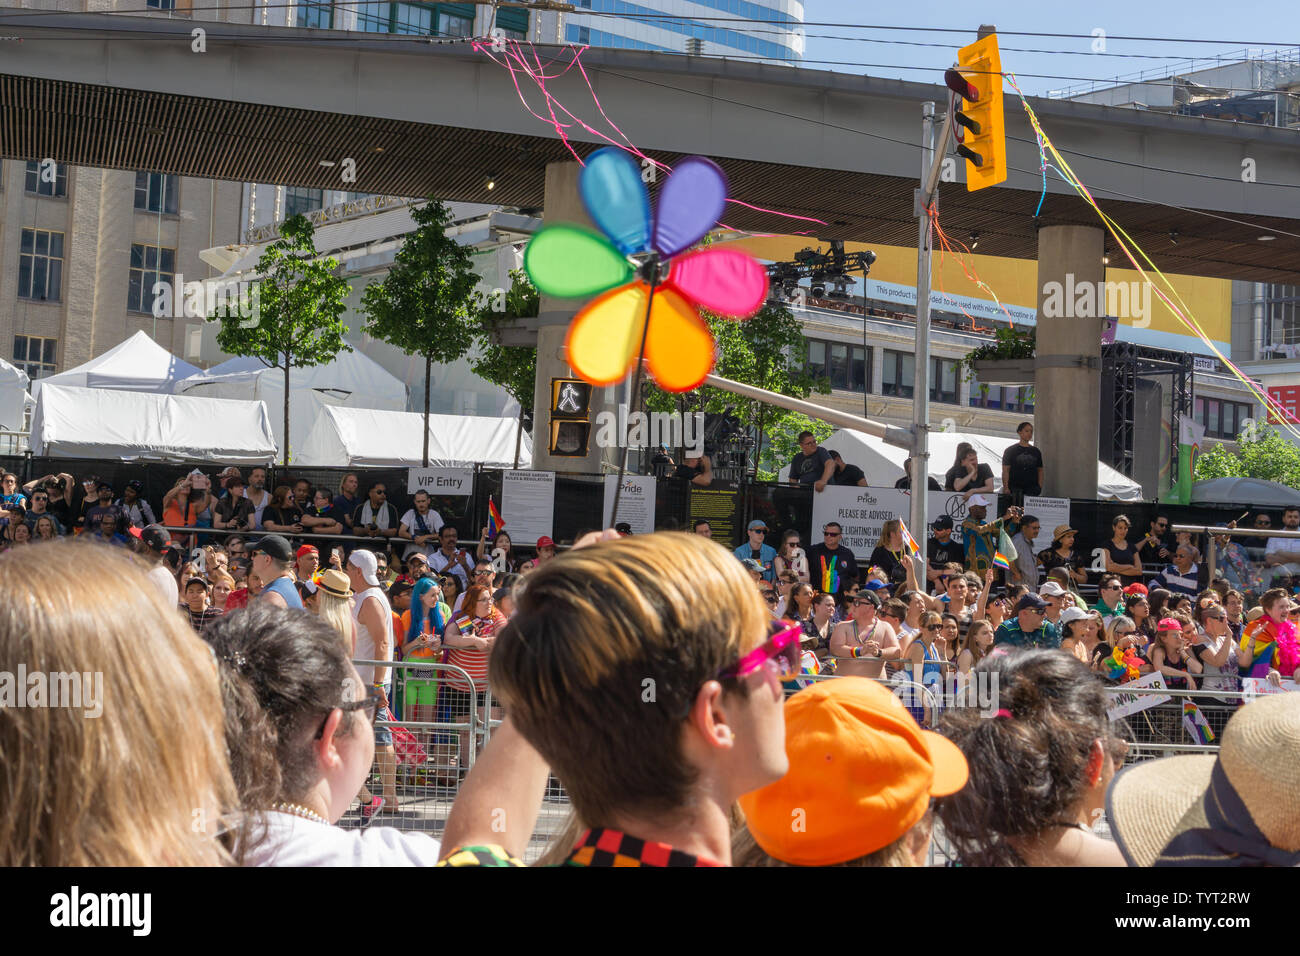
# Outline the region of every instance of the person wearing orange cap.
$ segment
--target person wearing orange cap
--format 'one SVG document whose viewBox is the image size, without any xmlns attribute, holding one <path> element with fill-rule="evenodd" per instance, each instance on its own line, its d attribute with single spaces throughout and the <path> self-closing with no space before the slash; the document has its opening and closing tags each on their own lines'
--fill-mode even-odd
<svg viewBox="0 0 1300 956">
<path fill-rule="evenodd" d="M 897 698 L 877 682 L 864 678 L 844 677 L 815 685 L 788 698 L 785 704 L 786 750 L 791 769 L 780 780 L 738 798 L 747 823 L 733 839 L 732 860 L 734 866 L 925 866 L 932 830 L 931 798 L 951 795 L 965 787 L 969 772 L 966 759 L 956 745 L 938 734 L 922 729 Z"/>
</svg>

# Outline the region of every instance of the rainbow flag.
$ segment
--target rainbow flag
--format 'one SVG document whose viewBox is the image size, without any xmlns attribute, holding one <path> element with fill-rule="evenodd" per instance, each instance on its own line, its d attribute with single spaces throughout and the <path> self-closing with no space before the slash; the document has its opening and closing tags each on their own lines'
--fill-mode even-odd
<svg viewBox="0 0 1300 956">
<path fill-rule="evenodd" d="M 493 498 L 489 495 L 488 514 L 488 539 L 493 539 L 506 526 L 500 512 L 494 502 Z"/>
<path fill-rule="evenodd" d="M 1203 714 L 1197 705 L 1189 699 L 1185 699 L 1183 705 L 1183 722 L 1188 734 L 1200 744 L 1205 745 L 1212 743 L 1216 738 L 1214 733 Z"/>
<path fill-rule="evenodd" d="M 993 565 L 1005 569 L 1009 570 L 1011 566 L 1010 560 L 999 550 L 994 553 L 992 561 Z"/>
<path fill-rule="evenodd" d="M 826 593 L 834 593 L 838 588 L 840 577 L 838 567 L 838 556 L 831 559 L 828 567 L 825 555 L 820 558 L 821 570 L 822 591 Z"/>
<path fill-rule="evenodd" d="M 910 554 L 915 555 L 920 552 L 920 547 L 911 535 L 906 527 L 905 523 L 900 520 L 900 524 L 903 542 Z"/>
</svg>

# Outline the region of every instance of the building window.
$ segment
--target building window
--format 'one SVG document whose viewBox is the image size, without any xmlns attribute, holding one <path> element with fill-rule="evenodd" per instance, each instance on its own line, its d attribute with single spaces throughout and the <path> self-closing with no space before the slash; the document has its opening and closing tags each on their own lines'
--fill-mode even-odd
<svg viewBox="0 0 1300 956">
<path fill-rule="evenodd" d="M 136 174 L 134 209 L 155 213 L 176 214 L 178 209 L 178 176 L 158 173 L 149 173 L 141 171 Z"/>
<path fill-rule="evenodd" d="M 390 28 L 390 10 L 391 4 L 382 0 L 365 0 L 357 5 L 358 30 L 366 32 L 388 32 Z"/>
<path fill-rule="evenodd" d="M 870 359 L 865 354 L 864 347 L 845 343 L 811 340 L 808 344 L 808 356 L 807 369 L 814 377 L 828 379 L 832 388 L 860 392 L 866 391 L 870 380 Z"/>
<path fill-rule="evenodd" d="M 61 298 L 61 278 L 64 261 L 63 255 L 64 233 L 35 229 L 23 229 L 21 233 L 18 284 L 18 297 L 39 301 L 58 302 Z"/>
<path fill-rule="evenodd" d="M 523 9 L 515 8 L 501 8 L 496 11 L 495 25 L 505 37 L 519 41 L 526 41 L 529 27 L 529 12 Z"/>
<path fill-rule="evenodd" d="M 431 8 L 421 5 L 406 3 L 395 3 L 393 7 L 392 33 L 414 35 L 432 35 L 434 26 L 434 12 Z"/>
<path fill-rule="evenodd" d="M 446 3 L 437 5 L 438 19 L 438 32 L 440 36 L 449 37 L 473 37 L 474 25 L 475 5 L 462 3 Z"/>
<path fill-rule="evenodd" d="M 154 288 L 156 283 L 162 282 L 173 286 L 173 297 L 180 293 L 175 287 L 175 249 L 133 243 L 131 250 L 127 310 L 133 312 L 152 314 L 155 299 Z"/>
<path fill-rule="evenodd" d="M 175 0 L 146 0 L 146 8 L 165 11 L 170 11 L 175 9 Z"/>
<path fill-rule="evenodd" d="M 1284 346 L 1300 344 L 1300 285 L 1269 284 L 1264 287 L 1266 291 L 1262 304 L 1265 321 L 1265 334 L 1270 345 Z M 1289 349 L 1285 354 L 1291 357 Z"/>
<path fill-rule="evenodd" d="M 882 371 L 882 394 L 889 396 L 907 398 L 913 397 L 915 378 L 915 364 L 913 354 L 885 349 Z M 957 364 L 953 359 L 931 358 L 929 397 L 931 401 L 955 405 L 958 401 Z"/>
<path fill-rule="evenodd" d="M 332 3 L 307 2 L 302 5 L 299 26 L 306 28 L 324 29 L 326 30 L 333 29 Z"/>
<path fill-rule="evenodd" d="M 958 404 L 957 364 L 955 360 L 932 358 L 930 390 L 930 401 L 949 404 Z"/>
<path fill-rule="evenodd" d="M 61 163 L 45 164 L 41 161 L 28 161 L 26 165 L 25 192 L 48 197 L 67 197 L 67 166 Z"/>
<path fill-rule="evenodd" d="M 32 380 L 52 374 L 56 366 L 57 339 L 20 335 L 14 335 L 13 364 L 25 372 Z"/>
<path fill-rule="evenodd" d="M 1194 409 L 1194 420 L 1204 426 L 1206 437 L 1230 440 L 1235 440 L 1244 426 L 1245 420 L 1251 416 L 1253 406 L 1248 403 L 1242 403 L 1216 399 L 1196 398 Z"/>
<path fill-rule="evenodd" d="M 914 365 L 914 356 L 910 353 L 905 353 L 892 350 L 885 350 L 882 368 L 882 394 L 887 396 L 911 398 L 913 394 L 915 372 Z"/>
<path fill-rule="evenodd" d="M 977 381 L 972 380 L 968 404 L 972 407 L 1023 413 L 1033 413 L 1033 386 L 1009 386 L 989 385 L 982 388 Z"/>
<path fill-rule="evenodd" d="M 288 219 L 299 214 L 306 214 L 321 209 L 323 205 L 323 190 L 297 187 L 287 187 L 285 195 L 285 211 L 284 218 Z"/>
</svg>

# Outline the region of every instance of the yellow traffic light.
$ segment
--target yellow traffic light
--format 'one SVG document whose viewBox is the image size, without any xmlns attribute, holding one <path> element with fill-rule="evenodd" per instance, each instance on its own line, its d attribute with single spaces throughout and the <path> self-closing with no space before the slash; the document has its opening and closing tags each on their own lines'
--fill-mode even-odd
<svg viewBox="0 0 1300 956">
<path fill-rule="evenodd" d="M 959 50 L 957 63 L 961 73 L 976 95 L 973 99 L 964 96 L 965 104 L 958 103 L 959 112 L 972 122 L 965 124 L 964 149 L 958 151 L 967 159 L 967 188 L 971 191 L 998 184 L 1007 179 L 1005 131 L 1003 113 L 1002 74 L 996 34 L 990 34 Z"/>
</svg>

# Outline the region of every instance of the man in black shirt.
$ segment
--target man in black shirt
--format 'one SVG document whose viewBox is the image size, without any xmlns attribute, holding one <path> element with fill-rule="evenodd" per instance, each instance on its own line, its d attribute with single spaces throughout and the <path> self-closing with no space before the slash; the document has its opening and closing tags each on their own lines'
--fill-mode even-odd
<svg viewBox="0 0 1300 956">
<path fill-rule="evenodd" d="M 1158 565 L 1163 567 L 1171 562 L 1173 553 L 1163 538 L 1168 530 L 1168 516 L 1161 514 L 1156 514 L 1151 521 L 1148 533 L 1139 543 L 1139 557 L 1142 565 Z"/>
<path fill-rule="evenodd" d="M 810 547 L 807 552 L 811 582 L 814 588 L 835 595 L 837 599 L 847 588 L 858 583 L 858 568 L 854 555 L 848 548 L 841 545 L 842 527 L 835 521 L 825 524 L 823 531 L 823 543 Z"/>
<path fill-rule="evenodd" d="M 807 487 L 812 486 L 816 492 L 822 492 L 834 472 L 835 464 L 829 452 L 819 446 L 815 437 L 810 431 L 803 431 L 798 438 L 801 450 L 792 460 L 789 475 L 789 484 Z"/>
<path fill-rule="evenodd" d="M 963 564 L 965 555 L 962 543 L 953 539 L 952 534 L 954 527 L 953 519 L 947 515 L 942 515 L 935 520 L 931 526 L 936 534 L 927 541 L 927 580 L 936 584 L 944 573 L 945 566 L 951 563 Z"/>
<path fill-rule="evenodd" d="M 839 452 L 830 450 L 829 454 L 835 463 L 835 470 L 832 474 L 829 483 L 838 486 L 866 486 L 867 482 L 864 473 L 860 467 L 845 463 Z"/>
<path fill-rule="evenodd" d="M 894 488 L 910 491 L 912 483 L 912 474 L 914 459 L 910 457 L 904 461 L 904 476 L 895 482 Z M 934 477 L 930 476 L 927 479 L 927 486 L 928 490 L 937 491 L 941 491 L 942 487 Z"/>
<path fill-rule="evenodd" d="M 1004 491 L 1012 496 L 1015 504 L 1022 504 L 1024 496 L 1041 496 L 1044 477 L 1044 467 L 1042 455 L 1039 449 L 1030 444 L 1033 434 L 1033 424 L 1023 421 L 1017 428 L 1019 442 L 1007 448 L 1002 455 L 1002 482 Z"/>
</svg>

